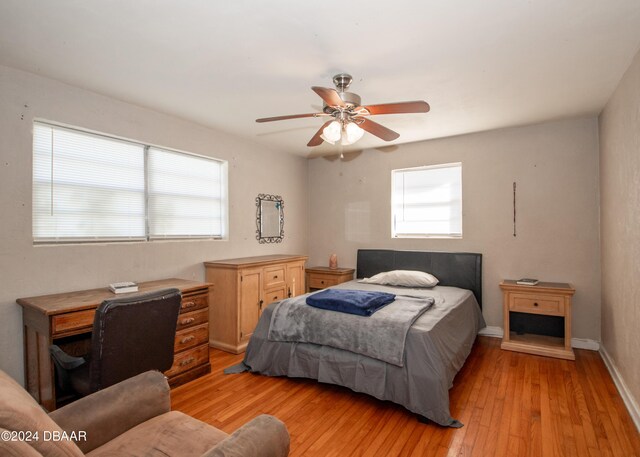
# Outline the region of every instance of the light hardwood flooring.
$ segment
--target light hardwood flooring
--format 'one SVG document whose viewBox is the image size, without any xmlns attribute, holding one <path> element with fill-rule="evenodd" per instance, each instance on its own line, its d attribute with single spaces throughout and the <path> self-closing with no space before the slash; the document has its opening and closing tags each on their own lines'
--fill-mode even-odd
<svg viewBox="0 0 640 457">
<path fill-rule="evenodd" d="M 418 422 L 415 415 L 399 406 L 342 388 L 309 380 L 270 377 L 251 374 L 224 375 L 221 370 L 241 361 L 243 357 L 211 349 L 212 373 L 172 390 L 172 407 L 230 433 L 258 414 L 265 413 L 274 415 L 286 423 L 291 437 L 291 456 L 578 456 L 603 456 L 640 457 L 640 437 L 598 353 L 577 349 L 575 362 L 505 351 L 499 349 L 500 339 L 479 337 L 465 365 L 456 378 L 450 393 L 451 414 L 465 424 L 464 428 L 454 429 Z"/>
</svg>

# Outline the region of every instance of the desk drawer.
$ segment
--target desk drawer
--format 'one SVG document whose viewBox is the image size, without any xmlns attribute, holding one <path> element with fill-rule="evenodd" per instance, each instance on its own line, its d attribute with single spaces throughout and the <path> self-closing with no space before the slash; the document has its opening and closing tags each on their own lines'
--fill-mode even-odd
<svg viewBox="0 0 640 457">
<path fill-rule="evenodd" d="M 165 374 L 167 377 L 171 377 L 206 363 L 208 361 L 209 353 L 209 348 L 208 343 L 200 346 L 175 354 L 174 358 L 174 362 L 172 366 Z"/>
<path fill-rule="evenodd" d="M 195 295 L 183 297 L 181 303 L 181 308 L 180 313 L 185 313 L 204 308 L 208 307 L 208 294 L 203 294 L 199 295 Z"/>
<path fill-rule="evenodd" d="M 208 338 L 209 334 L 208 329 L 208 323 L 205 323 L 198 326 L 187 328 L 176 333 L 174 345 L 174 350 L 176 353 L 208 342 Z"/>
<path fill-rule="evenodd" d="M 309 283 L 308 287 L 311 289 L 322 289 L 339 284 L 339 281 L 334 277 L 329 277 L 321 275 L 311 275 L 309 278 Z"/>
<path fill-rule="evenodd" d="M 177 332 L 185 328 L 192 327 L 204 323 L 208 321 L 208 309 L 201 309 L 196 311 L 180 313 L 178 317 Z"/>
<path fill-rule="evenodd" d="M 83 329 L 92 329 L 94 319 L 95 309 L 87 310 L 57 315 L 52 317 L 52 333 L 55 335 L 63 333 L 73 333 Z"/>
<path fill-rule="evenodd" d="M 513 293 L 510 298 L 509 308 L 511 311 L 528 313 L 564 316 L 564 299 L 562 296 L 546 295 L 541 295 Z"/>
</svg>

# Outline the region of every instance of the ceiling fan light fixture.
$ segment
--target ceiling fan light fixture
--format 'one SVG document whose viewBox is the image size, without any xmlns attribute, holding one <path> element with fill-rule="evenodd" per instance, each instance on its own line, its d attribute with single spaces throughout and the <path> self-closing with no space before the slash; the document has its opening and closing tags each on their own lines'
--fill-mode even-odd
<svg viewBox="0 0 640 457">
<path fill-rule="evenodd" d="M 346 136 L 346 144 L 352 144 L 356 142 L 361 139 L 364 134 L 364 130 L 357 125 L 353 121 L 345 125 L 343 140 L 344 140 Z"/>
<path fill-rule="evenodd" d="M 335 121 L 331 122 L 328 126 L 324 128 L 321 137 L 323 140 L 331 144 L 335 144 L 335 142 L 341 139 L 342 133 L 342 126 L 339 121 L 335 120 Z"/>
</svg>

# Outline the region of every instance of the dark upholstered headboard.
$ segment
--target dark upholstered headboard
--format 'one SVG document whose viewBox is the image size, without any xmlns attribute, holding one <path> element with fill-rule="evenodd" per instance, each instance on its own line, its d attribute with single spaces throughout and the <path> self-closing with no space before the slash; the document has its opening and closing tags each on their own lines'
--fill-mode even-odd
<svg viewBox="0 0 640 457">
<path fill-rule="evenodd" d="M 439 285 L 457 287 L 467 289 L 472 291 L 478 303 L 482 308 L 482 254 L 474 253 L 462 253 L 415 251 L 404 251 L 373 249 L 359 249 L 357 255 L 357 278 L 370 277 L 381 272 L 395 270 L 416 270 L 430 273 L 439 279 Z"/>
</svg>

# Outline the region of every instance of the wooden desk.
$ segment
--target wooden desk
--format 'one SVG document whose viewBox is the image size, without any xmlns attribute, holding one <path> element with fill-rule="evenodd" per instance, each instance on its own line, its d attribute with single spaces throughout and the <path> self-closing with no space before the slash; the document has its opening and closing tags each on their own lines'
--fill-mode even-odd
<svg viewBox="0 0 640 457">
<path fill-rule="evenodd" d="M 123 297 L 168 288 L 178 288 L 182 293 L 182 303 L 177 327 L 175 348 L 174 365 L 165 373 L 171 386 L 176 386 L 203 375 L 211 371 L 208 352 L 209 300 L 209 283 L 199 282 L 173 278 L 162 280 L 139 283 L 139 291 L 131 294 L 114 294 L 107 288 L 96 289 L 17 299 L 17 303 L 23 307 L 25 375 L 27 389 L 34 398 L 49 411 L 56 409 L 56 390 L 53 365 L 49 352 L 50 345 L 56 343 L 73 355 L 79 355 L 88 352 L 96 308 L 106 299 Z"/>
</svg>

